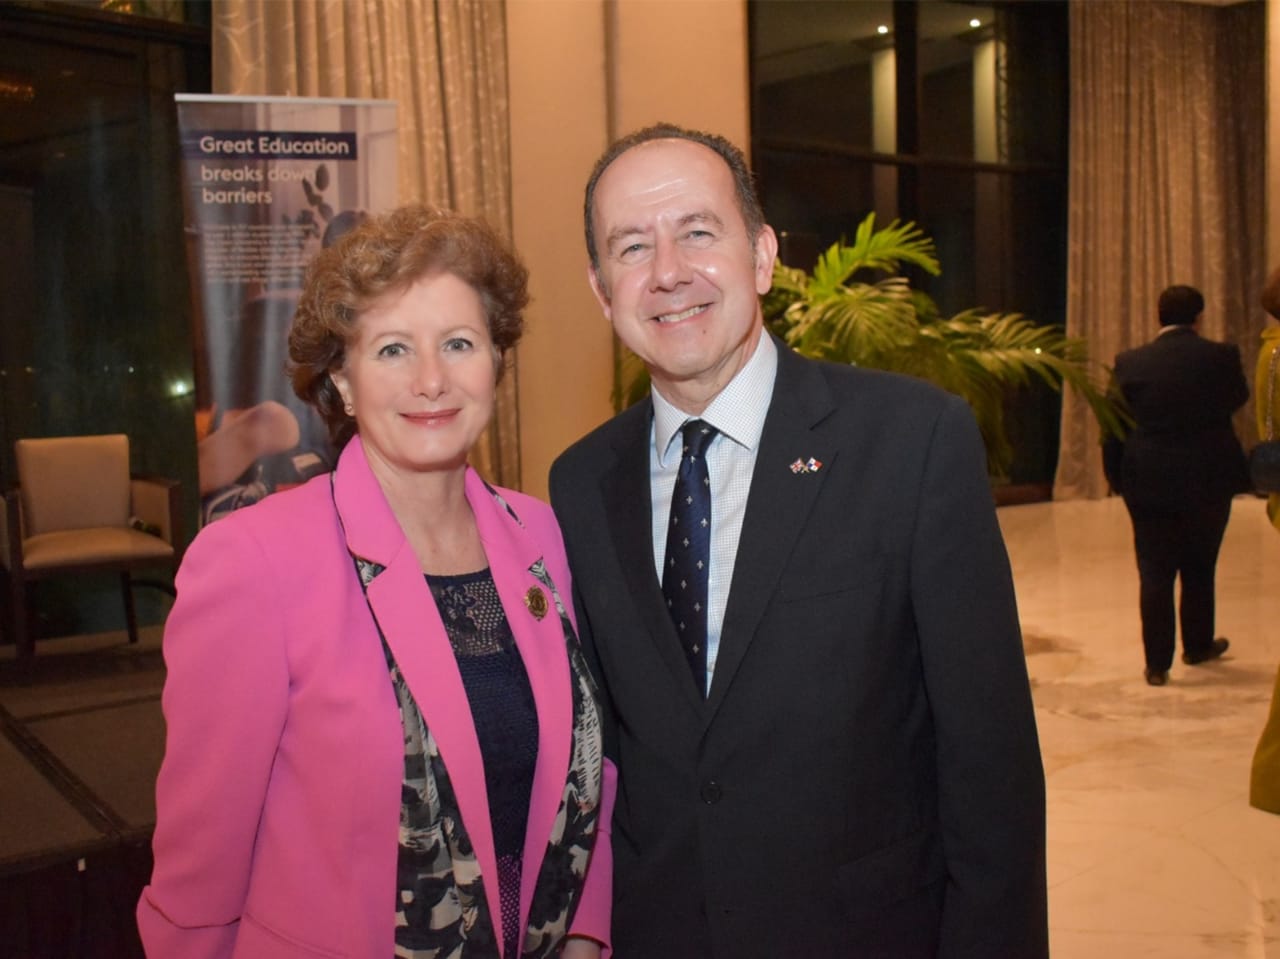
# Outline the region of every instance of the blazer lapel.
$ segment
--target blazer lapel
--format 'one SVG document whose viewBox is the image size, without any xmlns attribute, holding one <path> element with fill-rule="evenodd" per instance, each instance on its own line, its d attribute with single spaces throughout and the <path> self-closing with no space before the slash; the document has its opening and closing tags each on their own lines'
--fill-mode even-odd
<svg viewBox="0 0 1280 959">
<path fill-rule="evenodd" d="M 640 616 L 644 634 L 655 644 L 658 654 L 672 675 L 672 681 L 700 715 L 705 705 L 702 695 L 695 683 L 662 595 L 654 564 L 650 472 L 650 432 L 652 421 L 652 401 L 647 400 L 624 414 L 633 418 L 616 446 L 617 459 L 601 474 L 602 496 L 607 512 L 608 526 L 630 598 Z"/>
<path fill-rule="evenodd" d="M 496 860 L 483 765 L 467 696 L 451 645 L 437 607 L 418 562 L 365 458 L 358 435 L 344 449 L 334 476 L 335 499 L 352 553 L 385 567 L 367 586 L 368 603 L 441 753 L 479 866 L 490 910 L 496 921 L 500 907 Z"/>
<path fill-rule="evenodd" d="M 710 723 L 747 652 L 768 602 L 774 596 L 780 576 L 809 518 L 813 506 L 830 471 L 836 467 L 837 445 L 816 428 L 835 408 L 828 387 L 815 366 L 797 356 L 779 340 L 777 376 L 758 451 L 735 563 L 705 721 Z M 791 463 L 812 458 L 822 464 L 817 471 L 792 471 Z"/>
<path fill-rule="evenodd" d="M 473 471 L 468 471 L 467 491 L 497 590 L 527 673 L 535 701 L 539 730 L 539 743 L 522 861 L 521 908 L 522 928 L 526 927 L 535 887 L 565 788 L 571 752 L 572 695 L 564 629 L 553 599 L 530 570 L 543 556 L 542 546 L 532 538 L 508 505 Z M 572 602 L 562 591 L 568 584 L 555 583 L 562 602 Z M 541 608 L 534 598 L 535 593 L 546 601 Z"/>
</svg>

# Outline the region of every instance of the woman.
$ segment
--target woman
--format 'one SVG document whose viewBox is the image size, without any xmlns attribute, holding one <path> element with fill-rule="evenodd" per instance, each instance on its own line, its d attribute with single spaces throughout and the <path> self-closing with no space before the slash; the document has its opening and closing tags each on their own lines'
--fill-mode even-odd
<svg viewBox="0 0 1280 959">
<path fill-rule="evenodd" d="M 1272 698 L 1269 718 L 1257 745 L 1251 767 L 1250 804 L 1258 808 L 1280 814 L 1280 672 L 1278 672 Z M 1254 393 L 1259 440 L 1280 438 L 1280 326 L 1272 321 L 1262 330 Z M 1274 320 L 1280 320 L 1280 266 L 1269 275 L 1260 302 Z M 1267 512 L 1273 525 L 1280 531 L 1280 492 L 1268 495 Z"/>
<path fill-rule="evenodd" d="M 1272 319 L 1262 330 L 1254 388 L 1255 408 L 1259 440 L 1280 440 L 1280 370 L 1277 357 L 1280 352 L 1280 326 L 1274 321 L 1280 321 L 1280 266 L 1269 275 L 1260 302 Z M 1280 531 L 1280 492 L 1268 495 L 1267 512 L 1273 525 Z"/>
<path fill-rule="evenodd" d="M 294 390 L 322 414 L 341 453 L 335 471 L 206 526 L 186 553 L 165 635 L 167 751 L 158 779 L 154 874 L 138 906 L 139 929 L 151 957 L 498 957 L 607 955 L 611 860 L 608 831 L 616 774 L 602 757 L 597 703 L 571 623 L 569 573 L 558 528 L 548 506 L 519 493 L 491 488 L 467 464 L 468 454 L 491 419 L 504 356 L 521 334 L 527 271 L 482 222 L 422 207 L 408 207 L 369 221 L 313 260 L 289 338 Z"/>
</svg>

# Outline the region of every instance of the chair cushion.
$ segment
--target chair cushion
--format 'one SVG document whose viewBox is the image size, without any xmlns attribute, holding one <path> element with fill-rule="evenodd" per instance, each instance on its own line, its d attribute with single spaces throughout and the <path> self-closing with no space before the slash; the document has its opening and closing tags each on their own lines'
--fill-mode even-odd
<svg viewBox="0 0 1280 959">
<path fill-rule="evenodd" d="M 130 475 L 128 438 L 123 434 L 112 435 L 21 439 L 15 445 L 25 536 L 32 537 L 56 531 L 97 527 L 128 526 L 130 511 Z"/>
<path fill-rule="evenodd" d="M 72 565 L 169 559 L 173 556 L 173 548 L 160 538 L 129 528 L 94 528 L 88 529 L 47 533 L 27 538 L 23 542 L 23 567 L 30 571 Z"/>
</svg>

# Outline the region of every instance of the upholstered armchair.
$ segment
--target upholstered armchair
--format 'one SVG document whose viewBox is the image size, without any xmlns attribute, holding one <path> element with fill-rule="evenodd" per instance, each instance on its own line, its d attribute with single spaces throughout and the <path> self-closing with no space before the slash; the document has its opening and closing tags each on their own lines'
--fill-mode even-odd
<svg viewBox="0 0 1280 959">
<path fill-rule="evenodd" d="M 4 511 L 0 521 L 0 561 L 8 573 L 10 621 L 20 660 L 34 655 L 34 640 L 27 623 L 27 582 L 42 578 L 88 572 L 119 571 L 130 643 L 138 641 L 131 572 L 136 569 L 175 568 L 179 559 L 180 518 L 179 484 L 174 480 L 130 475 L 128 437 L 122 434 L 17 440 L 15 447 L 19 486 L 4 493 Z"/>
</svg>

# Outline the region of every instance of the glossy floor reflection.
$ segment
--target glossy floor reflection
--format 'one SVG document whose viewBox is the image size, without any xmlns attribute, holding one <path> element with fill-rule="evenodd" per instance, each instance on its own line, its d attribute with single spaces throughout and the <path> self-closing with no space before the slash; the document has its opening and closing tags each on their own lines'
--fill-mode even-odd
<svg viewBox="0 0 1280 959">
<path fill-rule="evenodd" d="M 1012 560 L 1047 777 L 1050 929 L 1053 959 L 1207 959 L 1280 956 L 1280 818 L 1247 805 L 1250 759 L 1266 717 L 1280 655 L 1280 536 L 1266 521 L 1261 500 L 1244 496 L 1235 501 L 1218 568 L 1217 634 L 1231 638 L 1231 649 L 1220 662 L 1189 668 L 1176 659 L 1167 687 L 1145 685 L 1137 603 L 1138 585 L 1127 516 L 1119 499 L 1006 507 L 998 511 Z"/>
</svg>

